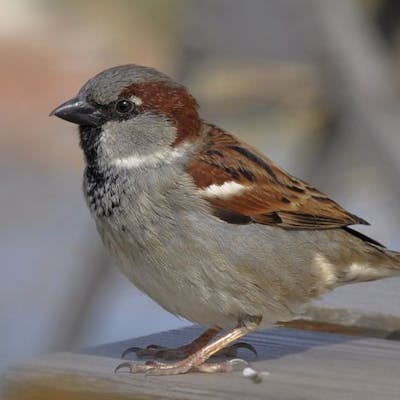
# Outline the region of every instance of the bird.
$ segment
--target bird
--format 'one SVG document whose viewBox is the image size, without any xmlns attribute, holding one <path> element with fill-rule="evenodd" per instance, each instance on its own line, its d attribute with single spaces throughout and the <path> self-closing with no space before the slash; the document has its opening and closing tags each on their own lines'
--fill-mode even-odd
<svg viewBox="0 0 400 400">
<path fill-rule="evenodd" d="M 170 354 L 178 356 L 178 360 L 121 363 L 132 372 L 156 375 L 174 375 L 193 371 L 208 372 L 227 372 L 233 370 L 234 360 L 213 363 L 210 358 L 250 332 L 295 317 L 307 303 L 340 286 L 400 275 L 400 253 L 389 249 L 349 226 L 369 223 L 348 211 L 313 186 L 291 175 L 253 147 L 221 128 L 202 119 L 197 101 L 183 85 L 153 68 L 132 64 L 108 68 L 86 82 L 76 96 L 54 109 L 51 114 L 79 126 L 80 145 L 84 155 L 83 191 L 86 202 L 106 249 L 129 280 L 169 312 L 201 325 L 207 330 L 192 343 L 170 350 L 154 346 L 139 350 L 145 355 Z"/>
</svg>

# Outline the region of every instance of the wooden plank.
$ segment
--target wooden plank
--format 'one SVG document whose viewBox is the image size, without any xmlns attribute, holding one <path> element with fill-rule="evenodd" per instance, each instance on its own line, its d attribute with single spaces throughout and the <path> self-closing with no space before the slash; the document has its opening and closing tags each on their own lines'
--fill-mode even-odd
<svg viewBox="0 0 400 400">
<path fill-rule="evenodd" d="M 400 342 L 394 341 L 310 332 L 292 329 L 278 328 L 256 332 L 248 336 L 247 341 L 256 347 L 259 355 L 256 360 L 246 352 L 240 355 L 248 358 L 255 369 L 263 371 L 268 370 L 270 374 L 260 385 L 243 377 L 240 370 L 227 374 L 206 374 L 194 373 L 180 376 L 158 377 L 120 373 L 114 375 L 113 370 L 119 362 L 119 356 L 124 349 L 130 346 L 143 346 L 154 343 L 173 347 L 190 340 L 202 331 L 198 326 L 182 329 L 106 345 L 87 350 L 83 353 L 61 353 L 43 356 L 35 360 L 9 368 L 3 378 L 3 395 L 4 400 L 63 399 L 194 399 L 216 398 L 221 399 L 322 399 L 326 400 L 335 399 L 369 399 L 390 400 L 400 398 Z"/>
<path fill-rule="evenodd" d="M 386 314 L 376 314 L 365 311 L 359 311 L 351 309 L 330 308 L 316 307 L 312 305 L 305 308 L 305 311 L 300 318 L 285 322 L 279 323 L 279 325 L 291 328 L 302 329 L 324 332 L 337 333 L 354 336 L 364 336 L 391 339 L 395 340 L 400 338 L 400 318 Z"/>
</svg>

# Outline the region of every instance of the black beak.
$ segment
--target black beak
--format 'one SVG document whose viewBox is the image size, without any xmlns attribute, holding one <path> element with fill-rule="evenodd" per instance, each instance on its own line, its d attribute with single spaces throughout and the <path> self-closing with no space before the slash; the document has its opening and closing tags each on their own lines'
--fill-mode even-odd
<svg viewBox="0 0 400 400">
<path fill-rule="evenodd" d="M 50 117 L 54 115 L 60 118 L 73 123 L 77 124 L 81 126 L 100 126 L 104 121 L 103 116 L 101 110 L 90 104 L 85 100 L 78 95 L 70 100 L 62 104 L 53 110 L 50 114 Z"/>
</svg>

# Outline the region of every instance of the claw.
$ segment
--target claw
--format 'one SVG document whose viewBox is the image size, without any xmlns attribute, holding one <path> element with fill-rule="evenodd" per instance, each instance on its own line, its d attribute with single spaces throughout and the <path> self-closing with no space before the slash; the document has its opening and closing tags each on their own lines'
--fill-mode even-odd
<svg viewBox="0 0 400 400">
<path fill-rule="evenodd" d="M 125 358 L 125 356 L 131 353 L 135 353 L 136 356 L 140 358 L 143 357 L 149 356 L 153 356 L 158 357 L 158 354 L 163 352 L 167 349 L 165 347 L 157 345 L 149 345 L 145 348 L 137 347 L 132 347 L 128 348 L 122 353 L 121 358 Z"/>
<path fill-rule="evenodd" d="M 256 349 L 251 345 L 247 343 L 243 342 L 239 342 L 223 349 L 215 355 L 218 356 L 233 357 L 237 356 L 238 350 L 242 348 L 250 351 L 256 356 L 254 357 L 258 357 L 258 355 Z"/>
<path fill-rule="evenodd" d="M 148 350 L 153 349 L 158 350 L 165 349 L 165 347 L 159 345 L 151 344 L 153 345 L 149 345 L 145 348 L 148 349 L 150 349 Z"/>
<path fill-rule="evenodd" d="M 128 362 L 122 362 L 124 363 L 120 363 L 115 369 L 114 372 L 115 374 L 123 368 L 127 368 L 129 369 L 128 373 L 134 373 L 133 371 L 132 364 Z"/>
<path fill-rule="evenodd" d="M 124 357 L 131 353 L 135 353 L 136 357 L 140 358 L 145 357 L 153 357 L 159 359 L 169 360 L 176 359 L 183 359 L 189 355 L 188 351 L 182 347 L 182 348 L 173 349 L 167 348 L 163 346 L 154 345 L 150 345 L 145 348 L 137 347 L 131 347 L 127 349 L 122 353 L 121 358 L 126 358 Z"/>
<path fill-rule="evenodd" d="M 230 347 L 235 349 L 239 349 L 241 348 L 246 349 L 253 353 L 257 358 L 258 356 L 257 350 L 254 347 L 254 346 L 248 343 L 244 342 L 239 342 L 234 344 Z"/>
<path fill-rule="evenodd" d="M 131 353 L 135 353 L 135 354 L 139 351 L 143 349 L 139 347 L 130 347 L 125 350 L 124 351 L 121 356 L 122 359 L 126 357 L 125 356 Z"/>
</svg>

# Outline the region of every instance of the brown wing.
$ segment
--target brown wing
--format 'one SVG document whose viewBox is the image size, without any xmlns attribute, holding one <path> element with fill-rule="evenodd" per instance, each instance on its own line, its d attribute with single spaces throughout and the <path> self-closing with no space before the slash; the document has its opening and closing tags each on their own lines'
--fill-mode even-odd
<svg viewBox="0 0 400 400">
<path fill-rule="evenodd" d="M 276 225 L 289 229 L 326 229 L 342 227 L 353 224 L 368 224 L 366 221 L 348 212 L 321 192 L 304 182 L 288 174 L 254 149 L 225 132 L 213 126 L 209 126 L 204 131 L 204 146 L 195 159 L 186 169 L 190 174 L 208 202 L 212 205 L 216 215 L 225 221 L 236 223 L 254 222 L 270 225 Z M 213 185 L 222 185 L 227 182 L 235 182 L 241 185 L 241 190 L 228 196 L 224 195 L 209 195 L 206 189 Z"/>
</svg>

